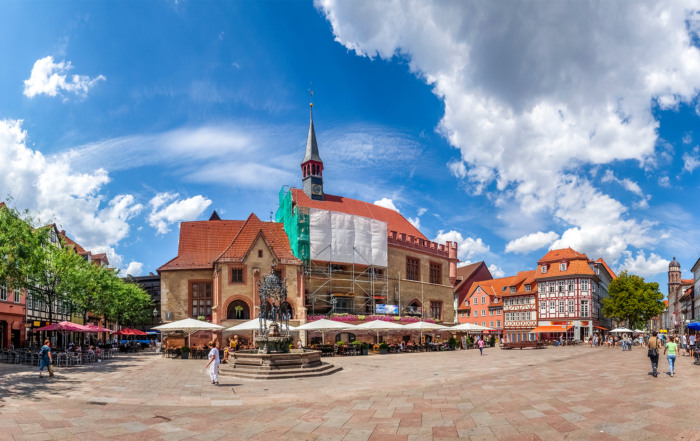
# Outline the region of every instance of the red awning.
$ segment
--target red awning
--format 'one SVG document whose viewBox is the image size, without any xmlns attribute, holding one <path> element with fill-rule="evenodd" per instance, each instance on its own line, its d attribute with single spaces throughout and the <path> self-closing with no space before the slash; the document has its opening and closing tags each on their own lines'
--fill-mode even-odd
<svg viewBox="0 0 700 441">
<path fill-rule="evenodd" d="M 604 330 L 608 331 L 607 330 L 609 329 L 597 326 L 594 326 L 594 328 Z"/>
<path fill-rule="evenodd" d="M 540 326 L 529 332 L 534 333 L 560 333 L 565 332 L 573 328 L 573 326 Z"/>
</svg>

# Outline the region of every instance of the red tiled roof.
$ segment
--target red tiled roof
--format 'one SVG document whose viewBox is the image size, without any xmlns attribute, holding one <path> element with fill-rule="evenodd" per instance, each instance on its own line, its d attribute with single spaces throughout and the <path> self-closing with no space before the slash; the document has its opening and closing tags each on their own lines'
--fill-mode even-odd
<svg viewBox="0 0 700 441">
<path fill-rule="evenodd" d="M 541 267 L 542 263 L 538 262 L 539 266 L 537 271 L 536 280 L 561 276 L 584 275 L 595 275 L 594 271 L 591 268 L 587 259 L 585 260 L 567 260 L 567 268 L 565 271 L 561 271 L 558 262 L 548 264 L 547 273 L 541 273 Z"/>
<path fill-rule="evenodd" d="M 694 280 L 692 279 L 682 279 L 681 282 L 682 285 L 692 285 L 694 284 Z"/>
<path fill-rule="evenodd" d="M 212 268 L 213 262 L 227 247 L 238 233 L 245 222 L 238 220 L 220 220 L 218 221 L 203 221 L 181 222 L 180 227 L 180 233 L 178 251 L 178 256 L 160 267 L 157 271 L 188 269 L 201 269 Z"/>
<path fill-rule="evenodd" d="M 106 265 L 109 265 L 109 262 L 107 257 L 105 253 L 100 253 L 98 254 L 92 254 L 91 256 L 91 260 L 94 261 L 102 262 Z"/>
<path fill-rule="evenodd" d="M 85 255 L 90 254 L 83 247 L 76 242 L 71 239 L 66 235 L 65 231 L 61 230 L 59 233 L 65 245 L 69 246 L 74 248 L 76 252 L 80 255 Z"/>
<path fill-rule="evenodd" d="M 253 246 L 258 236 L 262 236 L 271 250 L 281 262 L 300 263 L 294 256 L 290 246 L 289 241 L 282 224 L 271 222 L 262 222 L 255 214 L 251 214 L 230 244 L 216 260 L 233 261 L 243 261 Z"/>
<path fill-rule="evenodd" d="M 617 277 L 616 273 L 612 270 L 602 258 L 600 258 L 595 262 L 600 263 L 604 266 L 611 276 L 612 276 L 613 280 L 617 278 Z"/>
<path fill-rule="evenodd" d="M 502 299 L 505 294 L 509 292 L 509 287 L 515 277 L 512 276 L 508 277 L 477 282 L 473 283 L 470 293 L 466 298 L 470 298 L 475 295 L 481 295 L 477 292 L 477 288 L 481 288 L 483 292 L 491 297 L 498 297 L 499 301 L 495 303 L 491 301 L 489 306 L 497 306 L 502 305 Z M 504 292 L 503 287 L 507 287 Z"/>
<path fill-rule="evenodd" d="M 569 261 L 571 260 L 584 259 L 587 261 L 588 259 L 584 253 L 580 253 L 576 251 L 569 247 L 570 248 L 553 250 L 550 251 L 538 261 L 538 264 L 545 263 L 560 262 L 564 260 Z"/>
<path fill-rule="evenodd" d="M 397 211 L 366 202 L 339 196 L 325 194 L 323 202 L 310 199 L 301 189 L 291 188 L 293 200 L 298 206 L 340 212 L 379 220 L 387 223 L 388 231 L 394 231 L 401 233 L 409 234 L 422 239 L 428 239 Z"/>
</svg>

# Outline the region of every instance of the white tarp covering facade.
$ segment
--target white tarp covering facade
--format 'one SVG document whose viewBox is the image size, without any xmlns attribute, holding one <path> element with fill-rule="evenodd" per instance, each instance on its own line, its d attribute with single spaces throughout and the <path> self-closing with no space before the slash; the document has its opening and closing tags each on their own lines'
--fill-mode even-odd
<svg viewBox="0 0 700 441">
<path fill-rule="evenodd" d="M 337 212 L 311 208 L 309 212 L 310 260 L 327 261 L 384 267 L 388 267 L 387 234 L 387 223 L 373 219 Z"/>
</svg>

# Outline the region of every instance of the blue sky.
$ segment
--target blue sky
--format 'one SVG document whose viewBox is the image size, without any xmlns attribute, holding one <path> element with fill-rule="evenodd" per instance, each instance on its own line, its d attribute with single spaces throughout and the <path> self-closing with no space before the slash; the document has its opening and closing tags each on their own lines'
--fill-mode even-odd
<svg viewBox="0 0 700 441">
<path fill-rule="evenodd" d="M 700 170 L 700 62 L 698 13 L 682 2 L 670 5 L 640 2 L 613 4 L 607 2 L 513 5 L 460 2 L 385 2 L 320 0 L 313 2 L 1 2 L 0 12 L 0 195 L 13 197 L 12 205 L 58 223 L 77 241 L 95 252 L 107 252 L 114 266 L 134 274 L 152 272 L 176 255 L 179 221 L 208 218 L 214 208 L 226 219 L 245 219 L 251 211 L 266 220 L 277 207 L 277 194 L 282 185 L 301 186 L 300 162 L 308 128 L 309 88 L 314 90 L 314 118 L 324 169 L 325 191 L 394 207 L 432 239 L 458 241 L 463 262 L 485 260 L 497 276 L 533 268 L 549 248 L 570 246 L 595 258 L 604 257 L 615 270 L 626 268 L 660 284 L 665 293 L 668 262 L 676 255 L 688 279 L 690 268 L 700 256 L 699 204 Z"/>
</svg>

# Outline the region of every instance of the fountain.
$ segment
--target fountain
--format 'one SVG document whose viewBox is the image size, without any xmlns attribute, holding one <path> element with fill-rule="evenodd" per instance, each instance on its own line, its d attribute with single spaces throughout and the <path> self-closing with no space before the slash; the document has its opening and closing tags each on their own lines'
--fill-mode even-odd
<svg viewBox="0 0 700 441">
<path fill-rule="evenodd" d="M 262 277 L 258 284 L 258 291 L 260 308 L 258 316 L 259 322 L 259 334 L 255 341 L 257 349 L 250 351 L 238 351 L 228 356 L 232 363 L 227 367 L 222 367 L 221 375 L 230 375 L 241 378 L 260 379 L 275 379 L 309 377 L 328 375 L 343 370 L 328 363 L 322 363 L 320 359 L 320 351 L 297 349 L 292 349 L 294 340 L 290 333 L 289 322 L 291 316 L 292 308 L 287 299 L 286 281 L 277 276 L 273 268 L 271 273 Z"/>
</svg>

